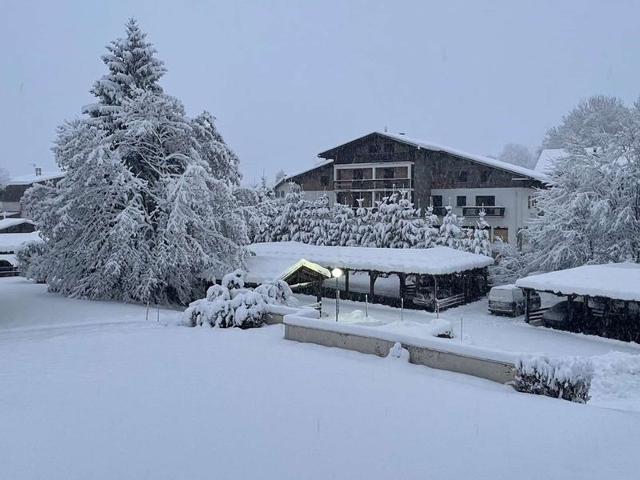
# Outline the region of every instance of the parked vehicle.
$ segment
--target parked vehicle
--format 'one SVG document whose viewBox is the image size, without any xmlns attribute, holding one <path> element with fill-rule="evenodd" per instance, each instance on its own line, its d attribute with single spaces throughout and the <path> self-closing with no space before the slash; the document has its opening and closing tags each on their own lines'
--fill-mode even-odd
<svg viewBox="0 0 640 480">
<path fill-rule="evenodd" d="M 568 301 L 561 301 L 548 309 L 544 312 L 541 318 L 544 326 L 562 330 L 575 331 L 576 327 L 575 322 L 570 319 L 569 316 Z M 584 311 L 584 304 L 578 301 L 572 301 L 572 308 L 573 312 L 576 317 L 581 316 Z"/>
<path fill-rule="evenodd" d="M 490 291 L 488 297 L 488 307 L 490 312 L 494 314 L 499 314 L 515 316 L 522 315 L 525 310 L 525 298 L 523 290 L 512 284 L 493 287 Z M 540 308 L 540 296 L 535 292 L 530 292 L 530 308 L 534 310 Z"/>
</svg>

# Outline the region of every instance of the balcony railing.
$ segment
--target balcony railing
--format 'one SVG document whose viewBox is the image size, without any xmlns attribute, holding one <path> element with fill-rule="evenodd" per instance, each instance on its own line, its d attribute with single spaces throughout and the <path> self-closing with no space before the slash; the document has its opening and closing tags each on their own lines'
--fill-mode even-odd
<svg viewBox="0 0 640 480">
<path fill-rule="evenodd" d="M 408 189 L 412 188 L 411 183 L 411 179 L 401 179 L 395 178 L 393 179 L 364 179 L 342 180 L 338 180 L 334 181 L 334 190 L 338 191 L 361 190 L 383 190 L 404 189 Z"/>
<path fill-rule="evenodd" d="M 462 207 L 462 213 L 464 217 L 479 217 L 482 210 L 484 210 L 486 217 L 503 217 L 505 213 L 505 207 L 499 206 L 469 206 L 467 207 Z"/>
</svg>

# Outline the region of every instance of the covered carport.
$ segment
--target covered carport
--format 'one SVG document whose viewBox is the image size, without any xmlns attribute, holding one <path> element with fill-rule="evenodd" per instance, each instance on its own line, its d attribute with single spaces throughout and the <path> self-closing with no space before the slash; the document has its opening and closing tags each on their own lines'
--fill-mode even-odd
<svg viewBox="0 0 640 480">
<path fill-rule="evenodd" d="M 629 341 L 640 342 L 640 264 L 632 263 L 611 263 L 613 264 L 589 265 L 530 276 L 517 280 L 516 285 L 525 291 L 526 306 L 525 313 L 527 322 L 536 321 L 544 314 L 545 309 L 531 309 L 529 299 L 532 291 L 543 292 L 566 298 L 567 304 L 567 323 L 575 326 L 576 331 Z"/>
<path fill-rule="evenodd" d="M 292 263 L 302 258 L 324 267 L 329 270 L 340 269 L 343 275 L 340 283 L 336 282 L 341 290 L 341 297 L 361 301 L 394 305 L 403 304 L 408 307 L 425 308 L 432 310 L 439 310 L 469 302 L 485 294 L 488 288 L 486 267 L 494 262 L 491 257 L 444 247 L 421 249 L 378 248 L 327 246 L 310 245 L 297 242 L 269 242 L 252 244 L 248 247 L 255 254 L 255 262 L 281 261 L 283 259 Z M 376 281 L 381 278 L 388 278 L 391 274 L 398 277 L 398 290 L 396 296 L 386 292 L 382 295 L 376 292 Z M 366 273 L 368 277 L 368 289 L 353 288 L 351 279 L 354 273 Z M 333 287 L 325 287 L 325 295 L 331 295 Z"/>
</svg>

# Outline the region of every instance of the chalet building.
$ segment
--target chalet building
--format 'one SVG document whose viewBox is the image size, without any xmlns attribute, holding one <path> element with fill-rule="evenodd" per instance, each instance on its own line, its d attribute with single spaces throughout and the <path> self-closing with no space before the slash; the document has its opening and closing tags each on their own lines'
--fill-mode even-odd
<svg viewBox="0 0 640 480">
<path fill-rule="evenodd" d="M 526 227 L 528 219 L 537 212 L 531 198 L 535 190 L 542 187 L 547 178 L 546 174 L 491 158 L 472 154 L 398 134 L 374 132 L 317 154 L 323 160 L 315 166 L 298 174 L 286 177 L 275 186 L 276 195 L 284 196 L 294 182 L 301 187 L 307 198 L 314 199 L 326 193 L 332 203 L 336 202 L 356 207 L 360 201 L 366 207 L 373 207 L 376 201 L 396 191 L 402 190 L 408 192 L 416 207 L 423 209 L 432 205 L 436 214 L 443 215 L 445 206 L 451 205 L 456 213 L 465 218 L 465 225 L 473 226 L 481 209 L 485 209 L 487 222 L 491 225 L 491 238 L 499 237 L 513 244 L 518 244 L 520 230 Z"/>
<path fill-rule="evenodd" d="M 36 167 L 33 174 L 12 177 L 4 189 L 0 193 L 0 217 L 23 217 L 21 201 L 26 190 L 36 183 L 43 183 L 47 181 L 57 182 L 64 177 L 64 173 L 60 172 L 43 172 L 41 168 Z"/>
</svg>

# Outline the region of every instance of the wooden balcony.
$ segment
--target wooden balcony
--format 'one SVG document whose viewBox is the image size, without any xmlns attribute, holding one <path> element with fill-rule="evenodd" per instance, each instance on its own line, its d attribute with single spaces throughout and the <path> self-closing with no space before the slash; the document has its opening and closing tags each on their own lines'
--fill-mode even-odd
<svg viewBox="0 0 640 480">
<path fill-rule="evenodd" d="M 391 179 L 364 179 L 338 180 L 334 181 L 334 190 L 337 191 L 365 190 L 385 190 L 412 189 L 412 184 L 411 179 L 401 178 L 395 178 Z"/>
<path fill-rule="evenodd" d="M 462 213 L 464 217 L 479 217 L 480 213 L 483 209 L 487 217 L 504 217 L 505 211 L 505 207 L 501 206 L 467 206 L 462 208 Z"/>
</svg>

